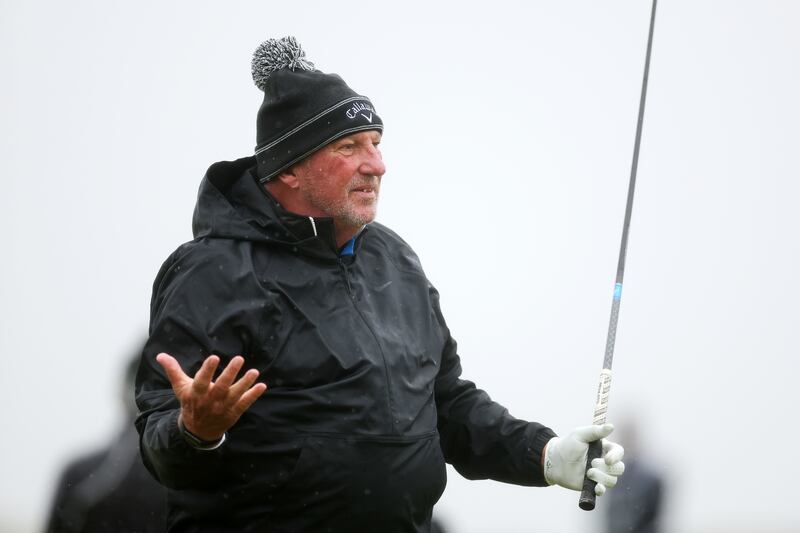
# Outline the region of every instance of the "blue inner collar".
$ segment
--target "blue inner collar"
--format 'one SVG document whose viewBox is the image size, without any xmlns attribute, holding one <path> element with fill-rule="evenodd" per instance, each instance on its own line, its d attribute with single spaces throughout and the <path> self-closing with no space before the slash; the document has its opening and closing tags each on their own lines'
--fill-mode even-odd
<svg viewBox="0 0 800 533">
<path fill-rule="evenodd" d="M 350 256 L 354 255 L 354 247 L 356 239 L 356 236 L 355 236 L 347 242 L 342 248 L 339 253 L 340 256 Z"/>
</svg>

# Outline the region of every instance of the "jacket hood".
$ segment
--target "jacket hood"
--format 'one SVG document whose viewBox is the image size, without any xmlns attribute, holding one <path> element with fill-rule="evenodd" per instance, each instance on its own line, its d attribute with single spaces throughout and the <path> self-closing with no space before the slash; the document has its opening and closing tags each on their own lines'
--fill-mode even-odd
<svg viewBox="0 0 800 533">
<path fill-rule="evenodd" d="M 200 185 L 192 223 L 194 238 L 224 238 L 245 241 L 253 241 L 286 248 L 319 258 L 336 259 L 338 255 L 332 218 L 303 216 L 288 212 L 258 183 L 255 173 L 256 159 L 251 156 L 232 161 L 218 162 L 210 166 Z"/>
</svg>

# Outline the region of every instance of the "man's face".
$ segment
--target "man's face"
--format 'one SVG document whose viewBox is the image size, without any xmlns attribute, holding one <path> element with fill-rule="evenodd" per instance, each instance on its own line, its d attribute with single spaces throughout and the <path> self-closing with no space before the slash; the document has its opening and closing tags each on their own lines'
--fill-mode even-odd
<svg viewBox="0 0 800 533">
<path fill-rule="evenodd" d="M 322 148 L 294 167 L 293 172 L 298 181 L 300 195 L 310 216 L 332 216 L 336 225 L 341 228 L 360 228 L 375 219 L 381 179 L 385 169 L 378 146 L 382 134 L 377 131 L 365 131 L 346 136 Z"/>
</svg>

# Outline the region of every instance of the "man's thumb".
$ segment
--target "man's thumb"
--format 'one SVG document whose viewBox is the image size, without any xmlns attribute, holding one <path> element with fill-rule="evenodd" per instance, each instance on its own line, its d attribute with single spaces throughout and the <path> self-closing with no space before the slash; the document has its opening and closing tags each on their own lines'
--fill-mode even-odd
<svg viewBox="0 0 800 533">
<path fill-rule="evenodd" d="M 613 424 L 605 424 L 601 425 L 593 425 L 580 427 L 573 430 L 572 435 L 578 440 L 585 443 L 589 443 L 606 437 L 612 433 L 614 428 Z"/>
</svg>

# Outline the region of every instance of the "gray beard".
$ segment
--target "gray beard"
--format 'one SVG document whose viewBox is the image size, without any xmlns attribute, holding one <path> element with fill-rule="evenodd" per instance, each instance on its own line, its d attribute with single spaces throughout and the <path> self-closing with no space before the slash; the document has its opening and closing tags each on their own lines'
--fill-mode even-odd
<svg viewBox="0 0 800 533">
<path fill-rule="evenodd" d="M 356 209 L 345 201 L 341 203 L 320 198 L 316 195 L 316 191 L 312 189 L 305 191 L 306 200 L 314 207 L 324 212 L 328 216 L 332 217 L 336 223 L 345 225 L 356 228 L 360 228 L 372 221 L 375 217 L 361 213 Z M 376 197 L 376 205 L 378 198 Z"/>
</svg>

